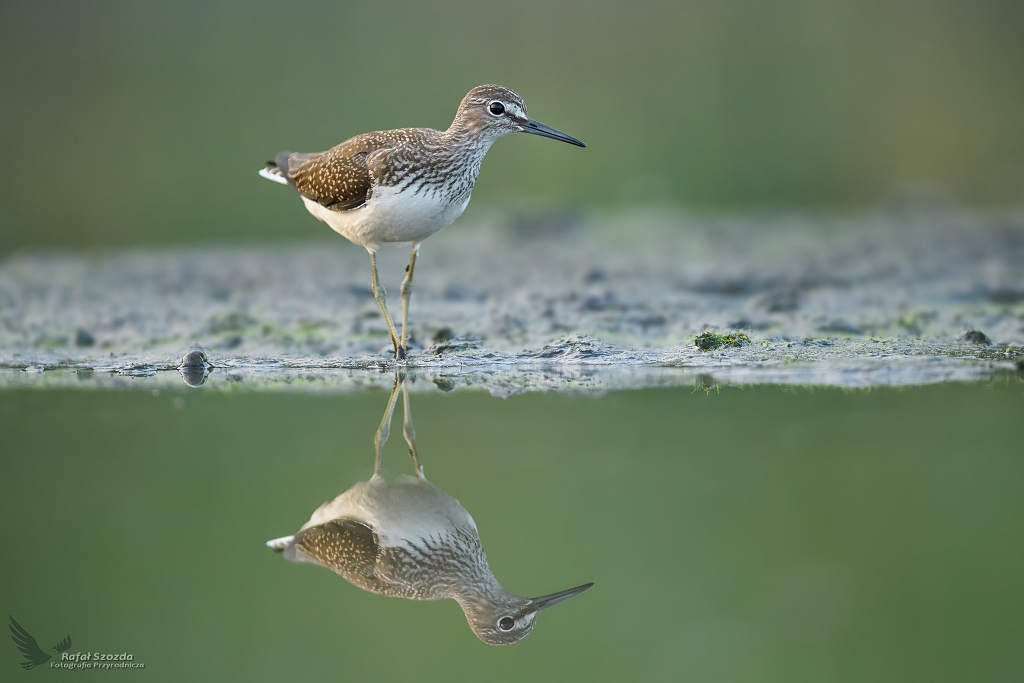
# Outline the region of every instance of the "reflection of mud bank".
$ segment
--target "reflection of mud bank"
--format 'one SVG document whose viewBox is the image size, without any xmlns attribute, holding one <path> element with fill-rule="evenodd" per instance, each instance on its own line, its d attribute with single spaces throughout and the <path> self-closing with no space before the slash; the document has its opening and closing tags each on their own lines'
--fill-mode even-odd
<svg viewBox="0 0 1024 683">
<path fill-rule="evenodd" d="M 581 386 L 572 375 L 600 377 L 596 385 L 643 385 L 700 373 L 731 381 L 805 382 L 850 385 L 901 384 L 980 377 L 1012 367 L 1024 344 L 1024 219 L 1018 214 L 875 214 L 845 219 L 812 217 L 711 219 L 649 214 L 620 214 L 591 222 L 527 230 L 487 223 L 453 226 L 425 244 L 419 267 L 411 322 L 415 335 L 411 365 L 430 367 L 429 374 L 497 387 L 514 375 L 512 366 L 546 367 L 517 381 L 525 388 Z M 238 374 L 242 381 L 303 383 L 303 373 L 324 374 L 326 384 L 340 386 L 384 361 L 388 338 L 369 289 L 365 254 L 334 239 L 324 244 L 251 248 L 137 250 L 84 255 L 62 253 L 15 256 L 0 265 L 0 363 L 9 367 L 0 380 L 4 385 L 59 381 L 52 368 L 96 369 L 89 382 L 107 382 L 108 372 L 140 376 L 175 367 L 189 347 L 202 346 L 215 366 L 211 384 Z M 706 330 L 747 332 L 751 344 L 701 351 L 693 345 L 694 336 Z M 385 284 L 396 290 L 405 254 L 396 249 L 380 259 Z M 963 334 L 974 328 L 993 341 L 988 345 L 964 341 Z M 631 366 L 624 374 L 611 366 Z"/>
</svg>

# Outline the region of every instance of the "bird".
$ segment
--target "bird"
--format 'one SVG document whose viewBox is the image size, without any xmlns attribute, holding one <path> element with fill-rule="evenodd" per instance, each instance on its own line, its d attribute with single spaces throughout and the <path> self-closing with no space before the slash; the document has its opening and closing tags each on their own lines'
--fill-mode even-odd
<svg viewBox="0 0 1024 683">
<path fill-rule="evenodd" d="M 477 526 L 468 511 L 455 499 L 427 480 L 420 465 L 404 379 L 396 377 L 385 413 L 375 437 L 375 463 L 372 478 L 357 484 L 317 508 L 296 534 L 270 540 L 266 545 L 292 562 L 309 562 L 328 568 L 361 589 L 380 595 L 418 600 L 456 599 L 473 633 L 488 645 L 510 645 L 524 639 L 534 628 L 539 612 L 592 588 L 593 582 L 537 598 L 524 598 L 505 590 L 493 575 L 479 537 Z M 388 434 L 399 387 L 403 388 L 404 414 L 403 432 L 413 460 L 415 474 L 387 483 L 380 473 L 380 454 Z"/>
<path fill-rule="evenodd" d="M 370 256 L 372 290 L 390 334 L 396 360 L 404 360 L 408 353 L 408 312 L 417 255 L 423 241 L 458 218 L 467 207 L 486 152 L 497 139 L 515 133 L 530 133 L 586 148 L 582 141 L 529 118 L 523 97 L 502 85 L 488 84 L 475 87 L 462 99 L 452 123 L 445 132 L 428 128 L 407 128 L 366 133 L 351 138 L 321 153 L 280 152 L 258 172 L 263 178 L 295 188 L 310 214 L 350 241 L 365 248 Z M 412 243 L 412 252 L 401 287 L 402 307 L 402 331 L 399 337 L 387 305 L 387 295 L 377 275 L 376 254 L 382 243 Z"/>
<path fill-rule="evenodd" d="M 14 642 L 26 661 L 19 663 L 23 669 L 29 670 L 48 661 L 53 656 L 43 651 L 38 645 L 36 639 L 23 628 L 13 617 L 9 615 L 10 622 L 9 626 Z M 72 640 L 69 634 L 50 650 L 56 654 L 67 651 L 72 646 Z"/>
</svg>

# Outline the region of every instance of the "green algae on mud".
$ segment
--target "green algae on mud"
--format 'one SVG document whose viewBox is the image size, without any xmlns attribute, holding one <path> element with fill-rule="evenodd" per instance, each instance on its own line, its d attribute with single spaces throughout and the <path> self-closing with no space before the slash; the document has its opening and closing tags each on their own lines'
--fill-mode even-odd
<svg viewBox="0 0 1024 683">
<path fill-rule="evenodd" d="M 740 332 L 730 332 L 724 334 L 710 331 L 706 331 L 699 334 L 694 337 L 694 343 L 696 347 L 703 351 L 707 351 L 724 347 L 739 347 L 751 343 L 751 339 L 746 333 Z"/>
</svg>

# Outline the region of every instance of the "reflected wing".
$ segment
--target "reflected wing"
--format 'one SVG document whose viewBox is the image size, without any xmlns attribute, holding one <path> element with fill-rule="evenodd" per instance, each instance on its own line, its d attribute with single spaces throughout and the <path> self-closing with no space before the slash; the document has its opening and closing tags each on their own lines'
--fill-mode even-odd
<svg viewBox="0 0 1024 683">
<path fill-rule="evenodd" d="M 304 554 L 317 563 L 330 569 L 361 588 L 372 591 L 377 583 L 375 568 L 379 552 L 379 542 L 371 528 L 360 522 L 348 519 L 336 519 L 320 525 L 308 528 L 296 535 L 294 543 Z"/>
<path fill-rule="evenodd" d="M 20 663 L 23 669 L 29 670 L 49 660 L 51 656 L 40 649 L 35 638 L 22 627 L 9 615 L 10 622 L 9 627 L 11 631 L 13 639 L 18 649 L 25 657 L 26 661 Z"/>
<path fill-rule="evenodd" d="M 369 200 L 372 190 L 371 176 L 366 163 L 368 154 L 364 151 L 349 155 L 339 147 L 306 159 L 296 166 L 294 157 L 289 163 L 288 179 L 303 197 L 314 201 L 327 208 L 340 211 L 358 208 Z"/>
<path fill-rule="evenodd" d="M 56 645 L 52 649 L 59 653 L 67 651 L 72 646 L 72 640 L 70 635 L 66 635 L 66 637 Z"/>
</svg>

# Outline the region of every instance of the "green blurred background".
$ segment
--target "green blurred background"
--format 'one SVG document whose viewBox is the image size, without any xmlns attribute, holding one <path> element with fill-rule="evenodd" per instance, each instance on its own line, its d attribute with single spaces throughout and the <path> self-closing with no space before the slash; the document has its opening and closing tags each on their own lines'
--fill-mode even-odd
<svg viewBox="0 0 1024 683">
<path fill-rule="evenodd" d="M 488 157 L 470 212 L 540 210 L 553 206 L 597 207 L 658 203 L 705 210 L 860 206 L 910 194 L 986 204 L 1018 203 L 1024 194 L 1024 4 L 1016 0 L 839 0 L 616 2 L 279 2 L 204 2 L 4 2 L 0 8 L 0 144 L 6 156 L 0 176 L 0 252 L 33 245 L 83 246 L 188 241 L 248 241 L 325 235 L 325 228 L 301 213 L 297 200 L 254 175 L 262 161 L 281 149 L 321 150 L 366 130 L 406 126 L 446 127 L 463 93 L 482 82 L 500 82 L 521 91 L 536 118 L 584 139 L 591 147 L 580 151 L 544 140 L 519 138 L 500 142 Z"/>
<path fill-rule="evenodd" d="M 686 387 L 584 396 L 531 393 L 504 401 L 473 390 L 411 396 L 421 460 L 431 481 L 460 500 L 476 520 L 494 572 L 506 588 L 532 596 L 595 580 L 593 590 L 540 616 L 535 632 L 516 646 L 495 649 L 477 641 L 454 601 L 423 603 L 364 593 L 322 567 L 290 564 L 263 546 L 266 540 L 296 531 L 318 505 L 372 473 L 373 436 L 388 397 L 382 391 L 343 396 L 209 390 L 231 382 L 215 373 L 203 391 L 149 391 L 143 378 L 132 391 L 0 391 L 3 475 L 0 480 L 0 615 L 12 614 L 46 648 L 70 632 L 74 651 L 130 652 L 147 666 L 145 673 L 19 671 L 19 654 L 6 635 L 0 645 L 0 680 L 280 681 L 577 681 L 869 682 L 1018 681 L 1024 660 L 1024 554 L 1022 381 L 851 391 L 757 386 L 706 391 Z M 398 408 L 384 460 L 385 474 L 411 473 Z"/>
</svg>

